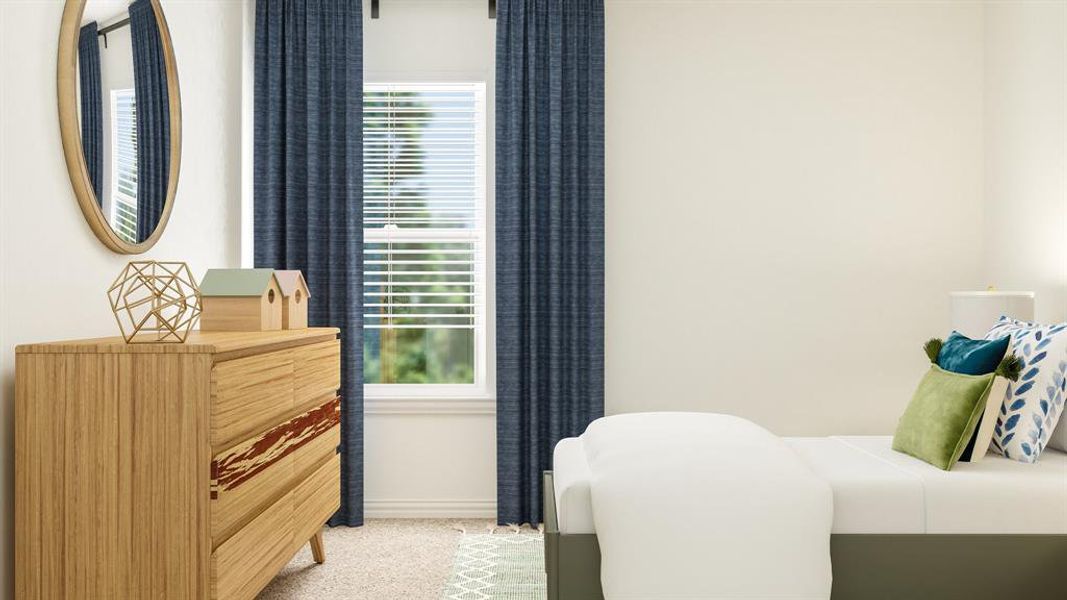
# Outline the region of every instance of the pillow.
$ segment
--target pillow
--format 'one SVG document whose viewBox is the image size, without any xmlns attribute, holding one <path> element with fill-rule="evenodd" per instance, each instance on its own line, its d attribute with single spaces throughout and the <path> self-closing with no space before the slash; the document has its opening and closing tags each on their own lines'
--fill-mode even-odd
<svg viewBox="0 0 1067 600">
<path fill-rule="evenodd" d="M 957 332 L 953 331 L 947 340 L 943 342 L 936 354 L 936 364 L 945 370 L 963 374 L 978 375 L 994 372 L 1007 352 L 1011 337 L 1005 336 L 996 340 L 973 340 Z M 990 447 L 996 418 L 1005 393 L 1006 383 L 1005 378 L 997 378 L 988 396 L 974 432 L 958 461 L 963 462 L 977 462 L 983 458 Z"/>
<path fill-rule="evenodd" d="M 1067 373 L 1067 323 L 1044 325 L 1024 322 L 1002 316 L 997 324 L 985 335 L 986 339 L 998 339 L 1006 335 L 1011 337 L 1010 349 L 1022 362 L 1022 370 L 1018 380 L 1008 386 L 994 430 L 993 448 L 1008 458 L 1027 463 L 1035 462 L 1049 441 L 1060 419 L 1064 403 Z"/>
<path fill-rule="evenodd" d="M 934 364 L 923 378 L 899 423 L 893 438 L 892 449 L 907 454 L 947 471 L 955 465 L 971 438 L 985 406 L 985 402 L 995 377 L 993 373 L 981 375 L 967 375 L 947 371 Z"/>
<path fill-rule="evenodd" d="M 935 361 L 943 369 L 957 373 L 973 375 L 979 375 L 994 372 L 1007 352 L 1010 340 L 1007 335 L 995 340 L 973 340 L 953 330 L 949 337 L 943 343 Z"/>
<path fill-rule="evenodd" d="M 985 407 L 969 443 L 960 457 L 959 462 L 979 462 L 985 457 L 991 446 L 998 414 L 1004 398 L 1009 381 L 1006 377 L 996 376 L 984 403 Z"/>
</svg>

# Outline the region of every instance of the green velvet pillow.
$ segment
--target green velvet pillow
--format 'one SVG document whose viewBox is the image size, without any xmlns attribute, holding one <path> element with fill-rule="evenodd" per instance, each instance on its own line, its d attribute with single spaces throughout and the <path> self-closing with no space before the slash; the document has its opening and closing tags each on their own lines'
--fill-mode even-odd
<svg viewBox="0 0 1067 600">
<path fill-rule="evenodd" d="M 970 439 L 983 412 L 995 374 L 969 375 L 950 372 L 942 369 L 936 365 L 932 365 L 920 383 L 895 432 L 892 449 L 915 457 L 946 471 L 951 469 L 959 459 Z"/>
</svg>

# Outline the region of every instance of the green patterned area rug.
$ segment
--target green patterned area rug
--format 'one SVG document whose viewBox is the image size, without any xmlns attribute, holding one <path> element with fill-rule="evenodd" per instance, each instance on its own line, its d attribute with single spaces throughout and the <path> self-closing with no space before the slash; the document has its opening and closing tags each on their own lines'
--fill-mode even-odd
<svg viewBox="0 0 1067 600">
<path fill-rule="evenodd" d="M 443 600 L 543 600 L 546 596 L 546 586 L 544 569 L 543 538 L 541 534 L 525 533 L 498 533 L 494 534 L 464 534 L 459 544 L 451 578 L 443 593 Z"/>
</svg>

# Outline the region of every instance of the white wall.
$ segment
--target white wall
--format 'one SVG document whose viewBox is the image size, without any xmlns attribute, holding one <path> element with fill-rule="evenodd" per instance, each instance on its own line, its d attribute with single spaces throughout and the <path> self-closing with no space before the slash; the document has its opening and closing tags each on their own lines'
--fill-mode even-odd
<svg viewBox="0 0 1067 600">
<path fill-rule="evenodd" d="M 919 344 L 947 328 L 947 291 L 985 288 L 990 272 L 983 236 L 1005 231 L 987 207 L 985 65 L 989 51 L 984 7 L 977 3 L 786 3 L 607 0 L 607 412 L 650 410 L 722 411 L 749 417 L 782 434 L 890 433 L 925 364 Z M 495 494 L 493 415 L 379 414 L 368 404 L 366 462 L 367 514 L 446 514 L 450 507 L 488 506 Z M 450 72 L 492 68 L 493 29 L 482 17 L 484 2 L 385 2 L 380 21 L 365 20 L 367 71 Z M 1038 288 L 1040 307 L 1064 303 L 1050 294 L 1067 281 L 1062 271 L 1048 273 L 1044 285 L 1028 274 L 996 278 L 1000 286 Z M 1062 122 L 1064 103 L 1061 93 L 1043 100 Z M 1062 127 L 1044 135 L 1050 144 L 1063 141 Z"/>
<path fill-rule="evenodd" d="M 0 499 L 3 539 L 0 549 L 0 597 L 11 597 L 13 556 L 13 346 L 32 341 L 117 334 L 117 330 L 106 300 L 106 288 L 130 258 L 111 253 L 92 235 L 72 194 L 62 153 L 57 115 L 55 82 L 57 38 L 63 3 L 57 0 L 6 0 L 0 4 L 0 164 L 0 379 L 0 446 L 3 489 Z M 146 257 L 187 261 L 198 278 L 209 267 L 236 266 L 238 258 L 237 221 L 239 192 L 240 80 L 241 3 L 210 0 L 163 0 L 173 39 L 179 72 L 183 107 L 183 154 L 175 207 L 165 235 Z"/>
<path fill-rule="evenodd" d="M 1035 318 L 1044 322 L 1067 320 L 1067 88 L 1067 3 L 1049 2 L 991 2 L 986 5 L 985 72 L 985 198 L 986 213 L 985 280 L 1003 289 L 1028 289 L 1036 291 Z"/>
<path fill-rule="evenodd" d="M 496 480 L 495 410 L 492 400 L 408 402 L 367 400 L 365 407 L 365 508 L 367 517 L 396 516 L 495 516 Z M 364 2 L 364 64 L 367 81 L 487 81 L 488 147 L 493 148 L 494 115 L 493 92 L 495 49 L 495 22 L 489 19 L 485 0 L 390 0 L 381 3 L 381 19 L 370 19 L 370 2 Z M 487 173 L 494 172 L 493 155 L 489 151 Z M 494 199 L 490 177 L 489 203 Z"/>
<path fill-rule="evenodd" d="M 983 10 L 979 3 L 829 2 L 657 2 L 620 0 L 607 3 L 606 127 L 607 131 L 607 311 L 606 400 L 608 413 L 650 410 L 698 410 L 738 414 L 785 435 L 891 432 L 923 369 L 922 341 L 947 329 L 947 291 L 978 286 L 982 271 L 982 176 Z"/>
<path fill-rule="evenodd" d="M 643 410 L 701 410 L 743 414 L 782 434 L 890 433 L 926 363 L 919 346 L 927 337 L 946 333 L 948 290 L 984 288 L 984 9 L 980 3 L 607 1 L 607 411 L 613 413 Z M 493 415 L 382 414 L 369 402 L 366 429 L 366 493 L 369 515 L 419 513 L 464 499 L 470 507 L 494 498 Z M 365 20 L 367 73 L 408 70 L 436 74 L 492 68 L 493 27 L 484 18 L 484 2 L 398 0 L 382 4 L 382 20 Z"/>
</svg>

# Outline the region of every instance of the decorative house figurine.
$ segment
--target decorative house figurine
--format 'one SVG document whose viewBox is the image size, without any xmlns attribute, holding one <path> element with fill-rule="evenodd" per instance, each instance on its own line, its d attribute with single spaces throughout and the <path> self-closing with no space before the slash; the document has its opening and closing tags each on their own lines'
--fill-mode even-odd
<svg viewBox="0 0 1067 600">
<path fill-rule="evenodd" d="M 282 329 L 282 292 L 273 269 L 211 269 L 205 275 L 200 287 L 202 303 L 201 331 L 265 331 Z"/>
<path fill-rule="evenodd" d="M 308 327 L 308 300 L 310 296 L 309 288 L 300 270 L 275 270 L 275 276 L 279 283 L 283 297 L 282 310 L 282 329 L 303 329 Z"/>
</svg>

